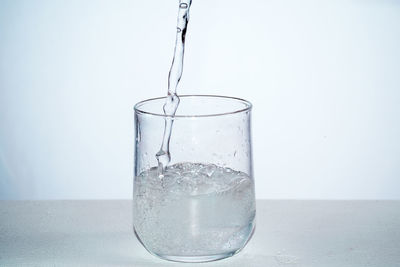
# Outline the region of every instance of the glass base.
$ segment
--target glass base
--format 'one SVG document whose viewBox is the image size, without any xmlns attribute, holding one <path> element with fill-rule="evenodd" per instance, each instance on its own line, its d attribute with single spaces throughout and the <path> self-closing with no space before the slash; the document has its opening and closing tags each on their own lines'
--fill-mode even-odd
<svg viewBox="0 0 400 267">
<path fill-rule="evenodd" d="M 234 255 L 240 251 L 241 250 L 237 250 L 237 251 L 222 254 L 203 256 L 178 256 L 160 255 L 152 253 L 154 255 L 162 259 L 170 261 L 178 262 L 195 263 L 208 262 L 215 261 L 230 257 Z"/>
<path fill-rule="evenodd" d="M 149 253 L 161 259 L 176 262 L 197 263 L 206 262 L 210 262 L 224 259 L 233 256 L 241 251 L 247 244 L 251 239 L 255 231 L 256 226 L 253 222 L 253 226 L 250 234 L 244 245 L 240 248 L 234 251 L 228 252 L 221 254 L 208 255 L 200 256 L 181 256 L 165 255 L 161 255 L 153 252 L 148 249 L 144 244 L 138 235 L 135 229 L 134 232 L 135 235 L 138 240 Z"/>
</svg>

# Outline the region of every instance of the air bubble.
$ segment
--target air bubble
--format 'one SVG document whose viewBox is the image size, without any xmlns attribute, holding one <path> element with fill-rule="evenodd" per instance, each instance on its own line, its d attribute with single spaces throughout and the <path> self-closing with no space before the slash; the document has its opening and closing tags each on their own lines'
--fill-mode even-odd
<svg viewBox="0 0 400 267">
<path fill-rule="evenodd" d="M 178 33 L 182 31 L 178 26 L 177 31 Z"/>
<path fill-rule="evenodd" d="M 185 3 L 181 3 L 179 7 L 183 9 L 186 9 L 188 6 L 189 5 Z"/>
</svg>

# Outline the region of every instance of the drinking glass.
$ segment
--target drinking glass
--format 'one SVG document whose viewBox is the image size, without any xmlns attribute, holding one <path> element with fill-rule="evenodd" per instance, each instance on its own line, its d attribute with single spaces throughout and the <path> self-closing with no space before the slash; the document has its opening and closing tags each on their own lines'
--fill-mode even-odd
<svg viewBox="0 0 400 267">
<path fill-rule="evenodd" d="M 133 228 L 138 239 L 150 253 L 166 260 L 188 262 L 202 262 L 216 260 L 232 256 L 243 248 L 251 237 L 255 227 L 255 216 L 256 212 L 252 158 L 251 125 L 251 103 L 245 100 L 232 97 L 204 95 L 180 95 L 180 104 L 175 116 L 165 116 L 163 110 L 165 97 L 150 99 L 135 104 L 135 148 L 133 202 Z M 159 168 L 156 155 L 160 148 L 166 119 L 173 120 L 170 148 L 171 161 L 165 169 Z"/>
</svg>

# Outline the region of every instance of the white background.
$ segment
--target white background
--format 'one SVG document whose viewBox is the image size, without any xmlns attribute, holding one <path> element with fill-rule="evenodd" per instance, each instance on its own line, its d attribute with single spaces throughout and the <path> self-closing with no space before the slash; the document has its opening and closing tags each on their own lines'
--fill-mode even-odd
<svg viewBox="0 0 400 267">
<path fill-rule="evenodd" d="M 400 1 L 338 1 L 194 0 L 187 41 L 184 75 L 179 93 L 213 94 L 237 96 L 253 101 L 253 133 L 255 178 L 258 198 L 378 199 L 400 198 Z M 69 199 L 130 198 L 132 189 L 133 149 L 133 105 L 140 100 L 166 94 L 167 76 L 172 57 L 178 0 L 77 1 L 41 0 L 30 1 L 0 0 L 0 199 Z"/>
</svg>

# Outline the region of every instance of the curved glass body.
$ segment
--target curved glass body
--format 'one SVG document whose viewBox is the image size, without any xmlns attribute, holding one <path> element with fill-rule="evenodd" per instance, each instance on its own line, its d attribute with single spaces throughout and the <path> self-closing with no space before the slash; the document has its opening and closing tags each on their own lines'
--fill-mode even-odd
<svg viewBox="0 0 400 267">
<path fill-rule="evenodd" d="M 133 225 L 135 233 L 139 240 L 149 252 L 167 260 L 190 262 L 199 262 L 217 260 L 233 255 L 244 247 L 254 231 L 256 214 L 254 184 L 252 165 L 251 126 L 251 104 L 243 99 L 218 96 L 181 96 L 180 106 L 175 116 L 171 117 L 173 124 L 170 146 L 171 162 L 162 173 L 158 167 L 156 156 L 162 140 L 166 117 L 162 110 L 165 98 L 159 98 L 142 101 L 135 106 L 135 152 L 133 200 Z"/>
</svg>

